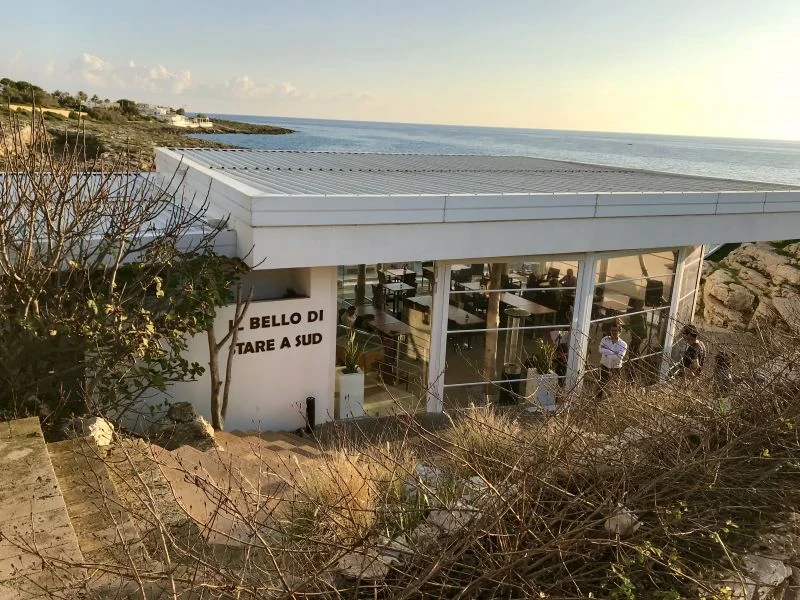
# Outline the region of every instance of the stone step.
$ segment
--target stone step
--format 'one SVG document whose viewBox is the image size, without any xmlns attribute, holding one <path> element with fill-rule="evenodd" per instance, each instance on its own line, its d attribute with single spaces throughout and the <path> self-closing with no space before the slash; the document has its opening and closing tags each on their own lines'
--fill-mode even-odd
<svg viewBox="0 0 800 600">
<path fill-rule="evenodd" d="M 104 462 L 103 457 L 106 451 L 97 447 L 88 437 L 47 444 L 55 473 L 58 479 L 71 521 L 84 557 L 90 563 L 113 563 L 139 569 L 149 567 L 149 557 L 127 510 L 122 503 Z"/>
<path fill-rule="evenodd" d="M 58 481 L 48 454 L 38 419 L 30 418 L 0 424 L 0 469 L 3 475 L 0 485 L 0 596 L 4 598 L 32 598 L 54 593 L 68 585 L 69 580 L 86 576 L 82 568 L 84 557 L 79 546 Z M 63 560 L 57 572 L 53 570 Z"/>
<path fill-rule="evenodd" d="M 262 495 L 269 495 L 273 494 L 295 475 L 301 465 L 317 457 L 285 442 L 266 441 L 254 436 L 242 437 L 223 432 L 218 432 L 215 437 L 221 447 L 242 470 L 250 469 L 249 479 L 258 489 Z"/>
<path fill-rule="evenodd" d="M 289 433 L 283 432 L 260 432 L 256 430 L 246 431 L 247 432 L 237 430 L 229 433 L 235 436 L 256 438 L 266 443 L 268 448 L 277 451 L 291 451 L 297 454 L 299 458 L 313 458 L 321 455 L 321 450 L 312 440 Z"/>
<path fill-rule="evenodd" d="M 122 504 L 127 510 L 151 558 L 155 561 L 165 561 L 159 537 L 163 528 L 182 544 L 190 547 L 204 542 L 198 527 L 176 497 L 173 488 L 173 481 L 165 476 L 164 471 L 169 468 L 164 462 L 164 457 L 170 455 L 167 451 L 151 445 L 144 440 L 131 438 L 119 438 L 113 446 L 107 448 L 104 461 Z"/>
<path fill-rule="evenodd" d="M 178 502 L 197 525 L 204 540 L 211 544 L 237 544 L 249 541 L 252 531 L 251 521 L 253 517 L 254 500 L 260 492 L 242 471 L 252 467 L 241 463 L 224 452 L 214 449 L 202 452 L 187 445 L 172 451 L 156 450 L 163 474 L 169 481 Z"/>
</svg>

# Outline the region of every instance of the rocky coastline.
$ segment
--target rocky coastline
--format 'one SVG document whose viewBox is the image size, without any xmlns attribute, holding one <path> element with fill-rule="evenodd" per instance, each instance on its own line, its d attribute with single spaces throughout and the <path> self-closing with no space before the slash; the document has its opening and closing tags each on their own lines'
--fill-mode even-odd
<svg viewBox="0 0 800 600">
<path fill-rule="evenodd" d="M 104 121 L 85 118 L 78 120 L 47 112 L 42 121 L 42 125 L 47 132 L 58 155 L 62 152 L 75 153 L 86 168 L 99 169 L 150 171 L 155 170 L 155 147 L 211 148 L 238 148 L 239 146 L 217 141 L 204 134 L 286 135 L 295 132 L 290 129 L 263 124 L 253 124 L 224 120 L 214 121 L 214 127 L 205 129 L 176 127 L 156 120 L 137 119 L 114 121 Z M 24 140 L 31 132 L 31 114 L 16 111 L 13 115 L 0 113 L 0 123 L 9 143 L 12 138 L 18 137 Z M 3 151 L 0 147 L 0 168 L 3 163 Z"/>
<path fill-rule="evenodd" d="M 800 242 L 795 241 L 744 243 L 717 262 L 707 260 L 704 264 L 704 279 L 702 298 L 702 313 L 704 321 L 710 325 L 739 331 L 752 330 L 758 327 L 775 327 L 796 333 L 800 332 L 800 249 Z"/>
<path fill-rule="evenodd" d="M 181 133 L 190 135 L 203 134 L 238 134 L 281 135 L 295 133 L 292 129 L 274 126 L 266 124 L 256 124 L 212 118 L 213 127 L 207 128 L 198 128 L 190 129 L 178 127 L 171 127 Z"/>
</svg>

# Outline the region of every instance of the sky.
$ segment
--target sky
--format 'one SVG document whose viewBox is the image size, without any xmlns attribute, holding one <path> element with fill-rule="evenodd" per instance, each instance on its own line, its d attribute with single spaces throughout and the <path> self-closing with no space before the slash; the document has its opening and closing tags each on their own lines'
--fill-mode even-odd
<svg viewBox="0 0 800 600">
<path fill-rule="evenodd" d="M 199 112 L 293 117 L 800 140 L 800 0 L 606 0 L 405 0 L 391 3 L 384 0 L 242 0 L 178 2 L 142 0 L 138 2 L 39 0 L 34 5 L 18 1 L 4 7 L 4 31 L 0 41 L 0 77 L 27 80 L 49 90 L 82 91 L 115 100 L 124 97 Z"/>
</svg>

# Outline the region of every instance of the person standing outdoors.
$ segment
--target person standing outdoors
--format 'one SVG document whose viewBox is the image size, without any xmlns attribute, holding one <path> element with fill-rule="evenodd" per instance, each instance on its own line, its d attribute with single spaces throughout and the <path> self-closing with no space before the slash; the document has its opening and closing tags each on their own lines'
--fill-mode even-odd
<svg viewBox="0 0 800 600">
<path fill-rule="evenodd" d="M 620 334 L 621 324 L 616 320 L 612 325 L 608 334 L 601 339 L 599 348 L 600 354 L 600 375 L 599 388 L 596 397 L 598 399 L 605 397 L 607 393 L 606 389 L 610 382 L 618 379 L 620 374 L 624 358 L 627 352 L 628 347 L 626 342 L 620 338 Z"/>
<path fill-rule="evenodd" d="M 704 364 L 707 353 L 706 347 L 704 343 L 698 339 L 698 331 L 696 327 L 690 324 L 685 326 L 682 331 L 683 337 L 686 344 L 682 359 L 683 375 L 690 377 L 695 377 L 699 376 Z"/>
</svg>

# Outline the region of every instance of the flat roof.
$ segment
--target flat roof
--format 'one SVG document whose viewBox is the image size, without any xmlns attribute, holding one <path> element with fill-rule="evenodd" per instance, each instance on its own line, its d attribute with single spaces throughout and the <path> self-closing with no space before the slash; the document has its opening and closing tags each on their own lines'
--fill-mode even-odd
<svg viewBox="0 0 800 600">
<path fill-rule="evenodd" d="M 515 156 L 392 154 L 230 149 L 170 148 L 190 164 L 208 169 L 249 187 L 259 195 L 276 196 L 358 196 L 491 194 L 672 193 L 773 191 L 797 189 L 786 185 L 702 177 Z"/>
</svg>

